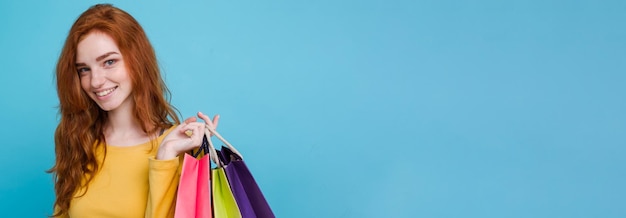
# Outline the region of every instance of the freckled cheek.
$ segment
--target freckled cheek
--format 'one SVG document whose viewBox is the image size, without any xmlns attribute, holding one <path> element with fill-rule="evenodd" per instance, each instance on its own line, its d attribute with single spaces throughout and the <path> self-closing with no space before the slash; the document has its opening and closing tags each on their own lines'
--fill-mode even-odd
<svg viewBox="0 0 626 218">
<path fill-rule="evenodd" d="M 82 90 L 86 92 L 88 94 L 89 94 L 90 86 L 90 81 L 88 77 L 84 76 L 80 78 L 80 83 Z"/>
<path fill-rule="evenodd" d="M 117 79 L 119 83 L 126 83 L 128 87 L 129 86 L 132 84 L 130 76 L 128 72 L 130 72 L 129 71 L 123 68 L 117 72 Z"/>
</svg>

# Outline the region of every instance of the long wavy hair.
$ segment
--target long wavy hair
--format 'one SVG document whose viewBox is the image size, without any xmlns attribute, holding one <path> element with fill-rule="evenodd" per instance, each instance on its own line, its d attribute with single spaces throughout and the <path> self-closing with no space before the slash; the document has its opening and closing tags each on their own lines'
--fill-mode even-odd
<svg viewBox="0 0 626 218">
<path fill-rule="evenodd" d="M 176 108 L 169 104 L 170 93 L 162 79 L 154 50 L 140 24 L 128 13 L 109 4 L 99 4 L 91 7 L 80 15 L 71 28 L 59 58 L 56 69 L 56 77 L 59 106 L 60 121 L 55 133 L 55 144 L 56 160 L 55 164 L 48 172 L 54 175 L 56 199 L 54 206 L 56 212 L 51 216 L 59 216 L 67 213 L 72 199 L 80 187 L 87 186 L 100 167 L 96 155 L 97 146 L 105 143 L 104 132 L 104 127 L 107 120 L 107 112 L 102 110 L 81 88 L 79 76 L 75 65 L 76 61 L 77 45 L 86 35 L 93 31 L 97 31 L 107 34 L 113 38 L 121 52 L 125 62 L 133 88 L 132 95 L 134 102 L 134 119 L 140 124 L 143 131 L 150 135 L 156 135 L 157 131 L 167 128 L 180 123 Z M 104 151 L 106 156 L 106 145 Z"/>
</svg>

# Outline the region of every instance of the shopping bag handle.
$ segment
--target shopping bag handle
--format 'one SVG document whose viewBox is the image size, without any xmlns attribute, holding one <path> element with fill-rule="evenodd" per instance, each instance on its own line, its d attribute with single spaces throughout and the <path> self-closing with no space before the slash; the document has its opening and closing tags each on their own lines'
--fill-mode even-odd
<svg viewBox="0 0 626 218">
<path fill-rule="evenodd" d="M 206 139 L 207 144 L 203 144 L 202 146 L 207 146 L 204 148 L 208 149 L 208 153 L 210 157 L 210 158 L 218 167 L 223 167 L 223 164 L 218 157 L 215 149 L 212 142 L 211 141 L 211 132 L 207 129 L 205 129 L 205 134 L 204 138 Z"/>
<path fill-rule="evenodd" d="M 196 152 L 193 152 L 193 150 L 190 151 L 190 154 L 194 157 L 196 158 L 200 156 L 201 153 L 204 153 L 205 155 L 210 154 L 209 148 L 208 145 L 209 138 L 208 140 L 206 133 L 203 137 L 203 140 L 201 146 L 198 148 Z"/>
<path fill-rule="evenodd" d="M 222 162 L 217 155 L 217 152 L 210 138 L 211 134 L 215 136 L 221 141 L 235 154 L 239 156 L 239 158 L 243 159 L 243 157 L 240 152 L 218 133 L 217 131 L 206 126 L 205 131 L 205 136 L 207 139 L 209 147 L 209 153 L 211 158 L 218 166 L 219 167 L 223 167 L 223 163 Z"/>
</svg>

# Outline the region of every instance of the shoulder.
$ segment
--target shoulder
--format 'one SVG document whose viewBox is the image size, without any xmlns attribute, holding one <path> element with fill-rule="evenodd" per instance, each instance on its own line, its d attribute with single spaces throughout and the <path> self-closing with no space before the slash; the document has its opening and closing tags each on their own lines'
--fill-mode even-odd
<svg viewBox="0 0 626 218">
<path fill-rule="evenodd" d="M 158 137 L 155 139 L 153 140 L 159 143 L 163 141 L 165 137 L 173 131 L 178 125 L 175 124 L 170 127 L 169 128 L 160 130 L 159 133 Z"/>
</svg>

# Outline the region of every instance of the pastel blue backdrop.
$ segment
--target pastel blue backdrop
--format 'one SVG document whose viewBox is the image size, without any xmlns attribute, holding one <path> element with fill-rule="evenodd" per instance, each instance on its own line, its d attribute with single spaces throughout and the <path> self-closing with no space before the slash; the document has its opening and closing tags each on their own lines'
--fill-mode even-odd
<svg viewBox="0 0 626 218">
<path fill-rule="evenodd" d="M 112 2 L 130 13 L 142 24 L 155 48 L 167 82 L 173 94 L 172 101 L 186 118 L 198 111 L 222 116 L 219 129 L 223 135 L 240 148 L 278 217 L 626 217 L 626 1 L 566 0 L 486 1 L 417 0 L 413 1 L 349 0 L 289 1 L 211 0 L 207 1 L 153 1 L 141 3 Z M 43 217 L 50 214 L 54 196 L 51 175 L 44 173 L 54 162 L 53 133 L 57 123 L 57 99 L 53 74 L 57 58 L 69 28 L 80 13 L 96 1 L 26 1 L 0 2 L 0 82 L 0 116 L 2 145 L 0 149 L 0 210 L 3 217 Z"/>
</svg>

